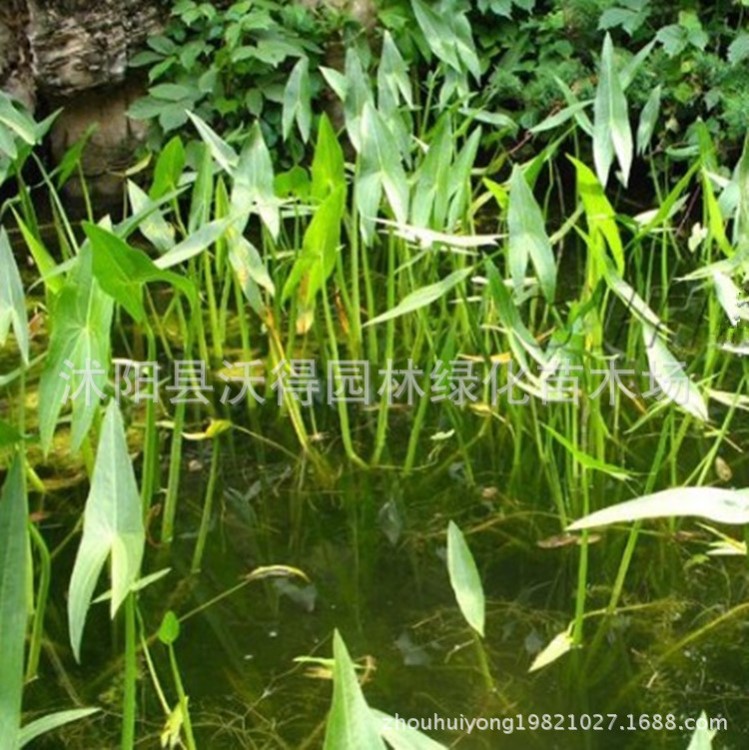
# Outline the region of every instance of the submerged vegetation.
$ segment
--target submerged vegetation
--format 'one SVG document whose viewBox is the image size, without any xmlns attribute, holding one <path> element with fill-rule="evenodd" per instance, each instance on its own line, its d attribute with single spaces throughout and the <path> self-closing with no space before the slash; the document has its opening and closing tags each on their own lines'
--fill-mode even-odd
<svg viewBox="0 0 749 750">
<path fill-rule="evenodd" d="M 741 3 L 716 4 L 714 18 L 664 2 L 502 2 L 383 2 L 376 24 L 270 1 L 211 4 L 180 0 L 165 32 L 134 63 L 149 70 L 150 91 L 130 112 L 154 125 L 149 147 L 124 175 L 122 208 L 104 215 L 81 179 L 86 215 L 75 216 L 64 198 L 67 181 L 81 178 L 79 143 L 54 168 L 43 159 L 43 141 L 55 115 L 41 122 L 0 93 L 0 460 L 3 488 L 0 503 L 0 746 L 248 748 L 627 747 L 744 747 L 747 727 L 745 626 L 749 597 L 744 530 L 749 522 L 745 436 L 749 305 L 742 290 L 749 265 L 749 138 L 743 143 L 747 40 Z"/>
</svg>

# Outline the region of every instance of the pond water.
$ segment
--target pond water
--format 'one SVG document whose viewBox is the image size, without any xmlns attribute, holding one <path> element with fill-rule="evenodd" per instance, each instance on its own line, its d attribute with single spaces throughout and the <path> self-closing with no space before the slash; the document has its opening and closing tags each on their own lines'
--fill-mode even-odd
<svg viewBox="0 0 749 750">
<path fill-rule="evenodd" d="M 431 468 L 405 476 L 396 470 L 352 471 L 340 475 L 332 486 L 318 487 L 300 467 L 267 451 L 261 462 L 250 445 L 237 440 L 235 459 L 226 454 L 221 474 L 217 512 L 200 574 L 189 574 L 211 455 L 199 445 L 185 460 L 179 535 L 171 550 L 149 549 L 148 570 L 169 566 L 172 573 L 143 592 L 147 632 L 154 632 L 167 608 L 185 616 L 176 650 L 201 748 L 312 748 L 321 746 L 332 687 L 310 665 L 293 661 L 300 656 L 331 657 L 333 628 L 340 630 L 352 655 L 367 671 L 364 692 L 369 704 L 398 717 L 466 721 L 481 718 L 504 719 L 503 730 L 442 730 L 427 732 L 450 747 L 473 748 L 687 748 L 690 734 L 686 729 L 607 732 L 573 730 L 588 719 L 636 726 L 640 715 L 673 714 L 676 726 L 701 712 L 728 720 L 719 747 L 747 747 L 747 608 L 747 569 L 743 558 L 705 558 L 708 534 L 693 524 L 678 533 L 668 524 L 651 524 L 640 539 L 618 614 L 609 619 L 591 616 L 586 623 L 585 645 L 535 673 L 527 672 L 536 654 L 572 620 L 579 548 L 561 535 L 551 502 L 526 502 L 546 493 L 537 473 L 528 471 L 526 486 L 514 496 L 478 445 L 470 472 L 443 445 Z M 118 731 L 120 648 L 95 635 L 108 633 L 104 606 L 93 612 L 84 641 L 84 667 L 57 673 L 60 704 L 68 683 L 74 683 L 80 700 L 107 708 L 98 720 L 71 726 L 66 747 L 116 747 Z M 445 563 L 445 529 L 450 518 L 460 525 L 477 561 L 487 597 L 486 652 L 494 685 L 487 689 L 476 644 L 456 605 Z M 606 607 L 627 532 L 611 530 L 592 546 L 588 611 Z M 240 586 L 244 575 L 260 565 L 298 566 L 309 578 L 266 579 Z M 52 606 L 51 637 L 59 654 L 67 651 L 62 600 Z M 154 744 L 164 722 L 156 700 L 149 700 L 140 736 L 151 730 Z M 50 702 L 48 679 L 29 685 L 29 704 Z M 163 648 L 157 642 L 150 647 L 159 673 L 169 670 Z M 559 729 L 531 731 L 545 713 Z"/>
</svg>

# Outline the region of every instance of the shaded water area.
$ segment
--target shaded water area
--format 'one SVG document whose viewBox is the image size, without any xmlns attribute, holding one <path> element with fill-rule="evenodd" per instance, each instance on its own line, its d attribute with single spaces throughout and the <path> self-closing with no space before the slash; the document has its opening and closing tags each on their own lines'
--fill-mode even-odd
<svg viewBox="0 0 749 750">
<path fill-rule="evenodd" d="M 170 570 L 140 593 L 143 633 L 155 634 L 167 610 L 183 619 L 176 652 L 199 748 L 321 748 L 332 685 L 318 663 L 294 661 L 298 657 L 331 658 L 333 631 L 338 628 L 362 671 L 364 693 L 370 706 L 400 717 L 424 719 L 427 734 L 451 748 L 687 748 L 692 731 L 683 723 L 700 715 L 727 720 L 719 735 L 720 748 L 745 748 L 749 740 L 748 641 L 749 571 L 745 557 L 707 556 L 714 534 L 693 520 L 650 522 L 641 530 L 614 614 L 605 615 L 629 537 L 626 525 L 591 533 L 583 644 L 537 672 L 528 672 L 536 656 L 574 620 L 580 556 L 579 537 L 565 534 L 554 495 L 563 497 L 569 521 L 579 508 L 580 477 L 537 436 L 501 411 L 427 409 L 412 471 L 402 470 L 414 425 L 414 410 L 395 406 L 388 416 L 388 442 L 382 466 L 369 470 L 348 469 L 335 410 L 318 405 L 304 416 L 314 428 L 313 440 L 332 468 L 327 482 L 320 481 L 304 458 L 288 421 L 275 403 L 249 413 L 243 407 L 227 415 L 238 429 L 223 435 L 210 533 L 199 573 L 190 570 L 210 480 L 212 441 L 186 441 L 181 459 L 177 530 L 172 547 L 158 545 L 159 509 L 167 483 L 170 423 L 162 423 L 160 485 L 149 524 L 144 571 Z M 26 685 L 23 708 L 30 714 L 76 705 L 102 706 L 102 713 L 37 741 L 34 747 L 118 748 L 122 700 L 122 621 L 111 628 L 106 603 L 93 606 L 84 634 L 81 666 L 75 666 L 68 643 L 66 587 L 70 577 L 87 488 L 85 467 L 68 450 L 67 425 L 62 425 L 49 460 L 31 443 L 29 458 L 49 494 L 31 505 L 50 549 L 57 550 L 40 678 Z M 592 508 L 601 508 L 640 495 L 654 464 L 662 467 L 656 487 L 681 485 L 711 448 L 715 432 L 694 430 L 676 440 L 684 419 L 681 414 L 667 423 L 656 417 L 607 444 L 608 458 L 630 474 L 624 483 L 600 471 L 587 473 Z M 460 613 L 447 573 L 445 531 L 450 520 L 460 526 L 477 562 L 487 599 L 485 650 L 491 685 L 474 635 Z M 701 321 L 708 295 L 664 292 L 654 285 L 649 305 L 668 314 L 678 353 L 688 359 L 714 345 Z M 141 651 L 138 747 L 158 747 L 165 720 Z M 728 431 L 730 478 L 713 471 L 706 484 L 747 487 L 746 420 L 736 419 Z M 629 333 L 625 307 L 619 303 L 605 323 L 607 347 L 625 351 Z M 148 647 L 169 705 L 176 704 L 166 650 L 153 636 Z M 514 411 L 533 410 L 530 425 L 576 425 L 578 406 L 569 406 L 569 421 L 534 401 Z M 375 431 L 377 411 L 352 410 L 353 439 L 366 447 Z M 308 576 L 245 581 L 251 570 L 270 565 L 294 566 Z M 637 422 L 644 409 L 629 400 L 605 417 L 626 427 Z M 143 414 L 127 405 L 132 455 L 141 455 Z M 585 271 L 569 263 L 559 296 L 572 299 Z M 201 434 L 209 416 L 199 409 L 190 411 L 185 432 Z M 500 719 L 500 729 L 466 731 L 466 721 Z M 742 381 L 739 367 L 723 372 L 723 388 L 737 388 Z M 665 429 L 667 461 L 653 461 Z M 39 403 L 31 388 L 28 406 L 31 420 Z M 664 728 L 641 729 L 641 714 Z M 179 331 L 165 333 L 179 351 Z M 17 362 L 0 362 L 0 371 L 11 370 Z M 711 414 L 719 425 L 726 409 Z"/>
<path fill-rule="evenodd" d="M 234 460 L 227 454 L 219 482 L 216 516 L 200 574 L 189 573 L 210 461 L 210 450 L 197 448 L 184 458 L 184 496 L 176 543 L 169 552 L 150 546 L 146 563 L 150 571 L 169 566 L 172 572 L 142 593 L 145 632 L 155 632 L 167 608 L 185 616 L 176 649 L 199 745 L 212 748 L 297 748 L 321 746 L 331 686 L 312 666 L 293 662 L 299 656 L 331 657 L 333 629 L 338 627 L 365 673 L 364 691 L 370 705 L 400 717 L 504 718 L 504 731 L 429 731 L 448 746 L 471 748 L 688 747 L 690 731 L 680 730 L 603 732 L 572 730 L 582 714 L 617 714 L 617 722 L 628 726 L 643 714 L 673 714 L 677 724 L 700 713 L 728 719 L 728 730 L 721 733 L 721 747 L 746 748 L 749 701 L 745 688 L 749 657 L 746 646 L 748 579 L 744 558 L 706 558 L 709 535 L 692 523 L 680 531 L 670 523 L 650 524 L 639 541 L 617 614 L 608 620 L 592 614 L 586 622 L 585 645 L 537 673 L 527 673 L 534 657 L 572 618 L 579 547 L 561 534 L 551 503 L 537 501 L 547 492 L 539 472 L 529 465 L 524 484 L 510 489 L 479 441 L 470 468 L 451 457 L 449 439 L 436 442 L 430 466 L 405 477 L 397 470 L 347 471 L 331 486 L 317 486 L 299 466 L 269 450 L 261 458 L 246 439 L 236 439 Z M 60 735 L 70 747 L 117 747 L 120 650 L 95 634 L 108 632 L 106 606 L 94 607 L 84 642 L 83 667 L 70 670 L 63 600 L 58 598 L 51 607 L 48 653 L 62 659 L 53 696 L 48 678 L 28 685 L 29 707 L 69 702 L 66 692 L 106 708 L 99 720 L 74 725 Z M 487 690 L 474 640 L 455 603 L 445 565 L 445 528 L 450 518 L 461 526 L 476 558 L 487 595 L 486 649 L 495 688 Z M 588 612 L 606 607 L 627 535 L 626 530 L 608 530 L 592 540 Z M 275 563 L 301 568 L 310 580 L 274 579 L 239 585 L 250 569 Z M 65 536 L 80 499 L 71 497 L 51 506 L 45 534 Z M 140 736 L 152 735 L 139 746 L 156 746 L 164 721 L 158 705 L 150 698 Z M 552 721 L 566 730 L 530 731 L 530 715 L 553 714 Z M 161 674 L 169 668 L 158 642 L 150 649 Z M 59 740 L 39 741 L 38 747 L 59 747 Z"/>
</svg>

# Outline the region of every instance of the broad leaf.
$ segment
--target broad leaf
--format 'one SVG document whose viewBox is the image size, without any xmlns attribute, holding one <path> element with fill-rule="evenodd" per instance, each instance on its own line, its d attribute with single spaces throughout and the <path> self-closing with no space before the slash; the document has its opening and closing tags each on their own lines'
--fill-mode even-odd
<svg viewBox="0 0 749 750">
<path fill-rule="evenodd" d="M 624 271 L 624 252 L 616 220 L 616 214 L 611 204 L 606 197 L 603 187 L 592 171 L 583 163 L 573 157 L 567 156 L 576 168 L 577 185 L 583 205 L 591 237 L 595 242 L 599 233 L 604 239 L 610 251 L 616 266 L 617 272 L 621 275 Z"/>
<path fill-rule="evenodd" d="M 132 247 L 105 228 L 85 222 L 83 227 L 91 244 L 93 259 L 93 272 L 102 289 L 127 310 L 136 322 L 143 322 L 146 316 L 142 299 L 145 284 L 155 281 L 164 281 L 181 290 L 195 303 L 197 299 L 192 284 L 186 279 L 172 272 L 160 270 L 145 253 Z"/>
<path fill-rule="evenodd" d="M 456 596 L 457 601 L 464 618 L 475 631 L 483 637 L 485 620 L 485 601 L 483 589 L 479 574 L 474 559 L 462 533 L 456 524 L 450 520 L 447 535 L 447 563 L 450 582 Z"/>
<path fill-rule="evenodd" d="M 550 241 L 546 232 L 543 213 L 527 183 L 520 167 L 515 166 L 510 182 L 508 219 L 509 239 L 508 247 L 511 275 L 517 292 L 522 288 L 529 259 L 532 263 L 538 277 L 540 287 L 547 301 L 553 302 L 555 295 L 556 267 Z"/>
<path fill-rule="evenodd" d="M 345 202 L 345 189 L 342 184 L 319 206 L 305 233 L 301 252 L 292 269 L 283 290 L 282 299 L 287 300 L 301 284 L 300 305 L 300 313 L 310 312 L 314 299 L 334 270 L 341 237 L 341 223 L 343 218 Z"/>
<path fill-rule="evenodd" d="M 345 166 L 343 150 L 327 115 L 323 113 L 320 119 L 317 140 L 311 170 L 312 180 L 310 192 L 312 197 L 318 201 L 322 201 L 341 185 L 345 184 Z"/>
<path fill-rule="evenodd" d="M 23 286 L 6 231 L 4 227 L 0 227 L 0 268 L 2 272 L 0 276 L 0 347 L 5 345 L 9 331 L 12 327 L 18 347 L 25 363 L 29 362 L 29 341 L 28 322 L 25 305 L 25 298 Z"/>
<path fill-rule="evenodd" d="M 132 462 L 129 457 L 124 426 L 118 404 L 113 400 L 108 407 L 102 428 L 91 485 L 84 512 L 83 532 L 70 583 L 68 606 L 68 615 L 71 643 L 76 660 L 80 661 L 81 638 L 95 587 L 107 559 L 111 557 L 111 590 L 110 614 L 112 618 L 138 579 L 145 541 L 141 504 Z"/>
<path fill-rule="evenodd" d="M 356 204 L 361 216 L 362 232 L 367 242 L 372 238 L 373 222 L 378 215 L 383 189 L 386 194 L 396 221 L 406 224 L 408 216 L 409 190 L 406 175 L 401 162 L 401 157 L 393 136 L 381 116 L 368 101 L 364 106 L 362 118 L 362 141 L 360 170 L 356 182 Z"/>
<path fill-rule="evenodd" d="M 264 315 L 265 305 L 260 291 L 263 287 L 271 296 L 275 296 L 275 287 L 272 279 L 258 251 L 252 243 L 234 230 L 231 230 L 228 237 L 229 259 L 243 293 L 254 311 L 259 315 Z"/>
<path fill-rule="evenodd" d="M 613 45 L 608 32 L 604 41 L 599 70 L 599 81 L 594 104 L 594 132 L 593 137 L 594 159 L 599 180 L 605 186 L 607 182 L 612 161 L 615 153 L 621 168 L 624 184 L 627 185 L 633 154 L 633 144 L 626 99 L 622 89 L 620 79 L 614 67 Z"/>
<path fill-rule="evenodd" d="M 573 531 L 603 526 L 618 523 L 629 523 L 646 519 L 687 517 L 694 516 L 729 525 L 743 525 L 749 523 L 749 489 L 736 490 L 707 487 L 683 487 L 670 489 L 650 494 L 606 508 L 583 517 L 569 526 L 567 531 Z"/>
<path fill-rule="evenodd" d="M 309 62 L 307 56 L 300 58 L 292 70 L 284 92 L 282 118 L 282 130 L 284 140 L 288 139 L 292 126 L 296 122 L 304 144 L 309 138 L 312 118 L 311 103 L 311 92 L 309 76 Z"/>
<path fill-rule="evenodd" d="M 333 699 L 327 722 L 324 744 L 324 750 L 342 750 L 352 748 L 359 750 L 386 750 L 385 745 L 380 737 L 378 723 L 367 704 L 357 679 L 355 668 L 341 636 L 336 629 L 334 636 Z"/>
<path fill-rule="evenodd" d="M 239 158 L 233 148 L 226 143 L 220 136 L 197 115 L 188 112 L 188 114 L 214 159 L 224 171 L 232 176 L 239 162 Z"/>
<path fill-rule="evenodd" d="M 49 451 L 59 415 L 62 409 L 67 388 L 67 396 L 72 402 L 72 449 L 77 450 L 88 432 L 107 382 L 107 373 L 110 362 L 110 332 L 113 310 L 113 300 L 101 288 L 93 275 L 92 252 L 90 246 L 83 246 L 49 316 L 53 323 L 48 352 L 40 384 L 39 413 L 41 444 L 45 454 Z"/>
<path fill-rule="evenodd" d="M 139 214 L 143 217 L 138 224 L 138 228 L 145 238 L 162 254 L 170 250 L 175 245 L 175 236 L 174 227 L 167 222 L 156 202 L 152 199 L 134 182 L 128 181 L 127 188 L 133 214 Z"/>
<path fill-rule="evenodd" d="M 28 615 L 27 596 L 28 534 L 27 530 L 28 516 L 23 457 L 17 454 L 9 471 L 0 498 L 0 640 L 0 676 L 0 743 L 4 747 L 15 748 L 21 719 L 26 624 Z"/>
<path fill-rule="evenodd" d="M 641 113 L 637 133 L 637 149 L 638 155 L 642 155 L 648 148 L 650 144 L 660 110 L 662 85 L 658 85 L 652 91 Z"/>
<path fill-rule="evenodd" d="M 274 191 L 274 174 L 272 161 L 259 124 L 255 123 L 250 133 L 250 138 L 240 157 L 238 166 L 234 173 L 234 180 L 231 201 L 232 212 L 237 216 L 245 217 L 251 212 L 257 213 L 273 237 L 277 239 L 280 229 L 280 218 L 279 203 Z M 246 222 L 240 221 L 237 226 L 237 231 L 242 232 Z"/>
</svg>

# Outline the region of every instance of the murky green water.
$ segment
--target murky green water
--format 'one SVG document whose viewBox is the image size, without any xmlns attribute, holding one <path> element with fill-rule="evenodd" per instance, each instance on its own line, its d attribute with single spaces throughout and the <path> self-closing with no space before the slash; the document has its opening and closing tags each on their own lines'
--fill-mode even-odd
<svg viewBox="0 0 749 750">
<path fill-rule="evenodd" d="M 568 729 L 583 714 L 617 714 L 619 723 L 637 722 L 640 714 L 674 714 L 676 723 L 704 712 L 727 718 L 729 730 L 721 733 L 719 747 L 746 748 L 749 609 L 689 642 L 679 641 L 747 600 L 749 578 L 742 558 L 704 559 L 705 538 L 670 533 L 669 524 L 651 525 L 639 542 L 619 614 L 609 621 L 595 650 L 590 647 L 602 618 L 590 618 L 585 648 L 532 675 L 527 671 L 535 655 L 573 616 L 577 558 L 576 545 L 561 546 L 553 513 L 528 513 L 525 498 L 508 495 L 501 476 L 483 462 L 472 467 L 473 484 L 458 463 L 404 478 L 394 471 L 345 473 L 332 488 L 317 488 L 287 462 L 228 461 L 223 473 L 218 513 L 201 575 L 188 575 L 209 456 L 198 453 L 186 459 L 184 486 L 193 500 L 183 503 L 178 542 L 170 554 L 152 548 L 149 569 L 172 566 L 172 574 L 145 591 L 146 628 L 153 633 L 168 607 L 182 614 L 207 603 L 240 582 L 243 575 L 259 565 L 296 565 L 308 575 L 310 584 L 284 579 L 251 583 L 185 621 L 176 647 L 201 748 L 319 748 L 331 692 L 330 681 L 309 675 L 309 666 L 294 663 L 295 656 L 330 656 L 332 629 L 340 629 L 353 656 L 370 670 L 364 693 L 371 705 L 401 717 L 505 718 L 505 731 L 437 731 L 430 734 L 450 746 L 469 748 L 687 747 L 689 731 L 584 732 Z M 84 667 L 66 675 L 87 689 L 79 698 L 108 706 L 112 714 L 70 731 L 69 747 L 114 747 L 117 743 L 117 649 L 95 635 L 107 632 L 106 613 L 100 606 L 84 637 Z M 486 645 L 496 689 L 488 693 L 479 670 L 476 647 L 455 603 L 446 572 L 444 529 L 451 518 L 463 528 L 477 560 L 488 598 Z M 591 581 L 587 610 L 605 607 L 627 534 L 611 530 L 591 548 Z M 51 637 L 68 664 L 62 601 L 51 610 Z M 533 714 L 562 714 L 552 720 L 566 730 L 522 731 Z M 147 716 L 156 748 L 163 721 L 158 704 L 150 704 Z M 163 676 L 168 669 L 162 649 L 156 643 L 151 650 Z M 30 705 L 46 690 L 43 679 L 29 688 Z M 529 478 L 527 493 L 536 493 L 540 484 Z"/>
</svg>

